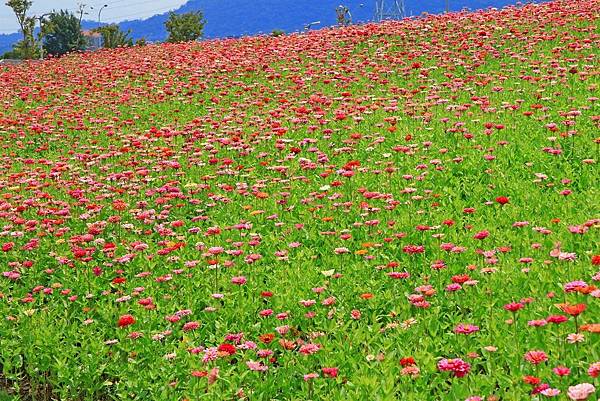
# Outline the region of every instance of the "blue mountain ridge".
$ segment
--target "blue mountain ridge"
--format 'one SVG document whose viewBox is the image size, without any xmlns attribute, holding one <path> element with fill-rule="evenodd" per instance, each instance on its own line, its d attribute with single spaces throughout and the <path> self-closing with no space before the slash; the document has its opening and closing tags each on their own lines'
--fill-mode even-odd
<svg viewBox="0 0 600 401">
<path fill-rule="evenodd" d="M 228 0 L 191 0 L 173 11 L 180 13 L 202 10 L 206 20 L 204 38 L 218 38 L 269 33 L 276 29 L 280 29 L 286 32 L 301 31 L 306 24 L 316 21 L 321 21 L 314 28 L 336 25 L 336 16 L 335 9 L 341 4 L 347 6 L 351 12 L 354 22 L 366 22 L 374 20 L 375 1 L 368 0 Z M 148 41 L 163 41 L 168 36 L 163 23 L 168 19 L 168 11 L 143 20 L 131 20 L 120 22 L 120 27 L 125 30 L 130 29 L 134 39 L 144 38 Z M 457 11 L 466 8 L 473 10 L 492 7 L 499 8 L 519 2 L 513 0 L 450 0 L 450 10 Z M 416 16 L 424 12 L 433 13 L 445 12 L 445 0 L 406 0 L 406 14 Z M 22 38 L 20 33 L 0 35 L 0 54 L 10 50 L 13 44 Z M 97 27 L 97 22 L 83 21 L 83 29 L 91 29 Z"/>
</svg>

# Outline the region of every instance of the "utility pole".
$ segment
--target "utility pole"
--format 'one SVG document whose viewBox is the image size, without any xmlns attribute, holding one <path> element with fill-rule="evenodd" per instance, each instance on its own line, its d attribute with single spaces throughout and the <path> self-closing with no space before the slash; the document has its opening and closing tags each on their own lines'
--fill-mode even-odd
<svg viewBox="0 0 600 401">
<path fill-rule="evenodd" d="M 98 25 L 100 28 L 101 24 L 101 14 L 103 9 L 108 7 L 108 4 L 106 4 L 101 7 L 100 8 L 98 12 Z"/>
<path fill-rule="evenodd" d="M 98 28 L 102 27 L 101 26 L 101 14 L 103 10 L 103 9 L 108 7 L 108 4 L 105 4 L 99 9 L 98 14 Z M 97 47 L 100 48 L 102 47 L 102 37 L 100 36 L 99 35 L 97 43 Z M 93 7 L 92 8 L 93 10 Z"/>
<path fill-rule="evenodd" d="M 449 13 L 449 0 L 445 0 L 445 12 L 448 13 Z"/>
</svg>

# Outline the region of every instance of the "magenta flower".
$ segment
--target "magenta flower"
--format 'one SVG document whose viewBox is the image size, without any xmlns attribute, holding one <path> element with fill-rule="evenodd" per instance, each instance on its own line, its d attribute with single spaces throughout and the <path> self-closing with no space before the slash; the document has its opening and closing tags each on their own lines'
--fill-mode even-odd
<svg viewBox="0 0 600 401">
<path fill-rule="evenodd" d="M 457 358 L 458 359 L 443 359 L 438 362 L 437 366 L 440 371 L 448 371 L 452 372 L 455 377 L 463 377 L 469 373 L 471 367 L 469 363 L 466 362 L 461 359 Z"/>
<path fill-rule="evenodd" d="M 479 327 L 474 325 L 460 323 L 454 328 L 454 332 L 458 334 L 464 334 L 468 335 L 479 331 Z"/>
</svg>

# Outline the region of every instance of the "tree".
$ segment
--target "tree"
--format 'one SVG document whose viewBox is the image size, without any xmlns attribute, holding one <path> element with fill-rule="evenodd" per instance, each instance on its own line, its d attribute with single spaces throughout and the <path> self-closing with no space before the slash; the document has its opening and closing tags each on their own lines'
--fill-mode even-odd
<svg viewBox="0 0 600 401">
<path fill-rule="evenodd" d="M 65 10 L 51 13 L 47 21 L 43 24 L 44 44 L 45 51 L 49 54 L 61 56 L 69 52 L 84 50 L 86 43 L 85 36 L 84 38 L 78 18 L 73 14 Z"/>
<path fill-rule="evenodd" d="M 205 23 L 202 11 L 197 11 L 181 14 L 175 14 L 174 12 L 170 12 L 168 20 L 165 23 L 165 27 L 169 34 L 167 41 L 173 43 L 191 41 L 196 40 L 202 36 Z"/>
<path fill-rule="evenodd" d="M 6 5 L 12 9 L 16 17 L 23 35 L 23 40 L 18 42 L 14 47 L 15 54 L 17 54 L 24 59 L 32 59 L 38 54 L 37 50 L 36 41 L 34 36 L 35 24 L 35 18 L 26 15 L 32 5 L 32 1 L 28 0 L 7 0 Z"/>
<path fill-rule="evenodd" d="M 121 30 L 117 24 L 111 24 L 96 28 L 94 31 L 101 34 L 104 48 L 112 48 L 128 46 L 133 46 L 133 40 L 130 36 L 132 30 L 128 30 L 127 32 Z"/>
</svg>

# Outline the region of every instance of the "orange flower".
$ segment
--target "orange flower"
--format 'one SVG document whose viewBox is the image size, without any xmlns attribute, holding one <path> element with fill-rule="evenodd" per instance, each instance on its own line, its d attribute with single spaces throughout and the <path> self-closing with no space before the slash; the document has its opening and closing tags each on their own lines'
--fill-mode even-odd
<svg viewBox="0 0 600 401">
<path fill-rule="evenodd" d="M 264 343 L 267 344 L 271 343 L 275 337 L 275 335 L 271 333 L 266 333 L 268 334 L 263 334 L 259 336 L 259 340 Z"/>
<path fill-rule="evenodd" d="M 594 323 L 590 324 L 585 324 L 580 327 L 581 331 L 586 331 L 592 333 L 600 333 L 600 323 Z"/>
<path fill-rule="evenodd" d="M 122 211 L 126 210 L 128 204 L 121 200 L 115 200 L 112 204 L 113 209 L 117 211 Z"/>
<path fill-rule="evenodd" d="M 577 316 L 586 310 L 587 307 L 586 304 L 577 304 L 573 305 L 569 304 L 559 304 L 555 306 L 557 306 L 565 313 L 570 315 L 573 316 Z"/>
<path fill-rule="evenodd" d="M 582 294 L 587 295 L 591 293 L 597 289 L 597 287 L 593 285 L 588 285 L 584 287 L 582 287 L 577 289 L 578 292 Z"/>
<path fill-rule="evenodd" d="M 281 347 L 287 350 L 292 350 L 294 349 L 296 345 L 294 341 L 292 341 L 284 339 L 280 339 L 278 343 L 282 346 Z"/>
</svg>

